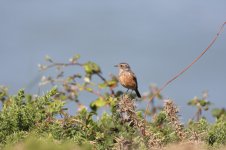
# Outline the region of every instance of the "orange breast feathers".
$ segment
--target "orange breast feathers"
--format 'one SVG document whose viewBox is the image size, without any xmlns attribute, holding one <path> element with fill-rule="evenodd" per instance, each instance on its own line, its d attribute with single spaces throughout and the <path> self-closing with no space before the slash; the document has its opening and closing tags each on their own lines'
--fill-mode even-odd
<svg viewBox="0 0 226 150">
<path fill-rule="evenodd" d="M 137 83 L 135 75 L 133 73 L 125 71 L 124 71 L 122 72 L 121 72 L 119 76 L 119 80 L 123 87 L 124 86 L 126 88 L 135 90 L 137 87 Z"/>
</svg>

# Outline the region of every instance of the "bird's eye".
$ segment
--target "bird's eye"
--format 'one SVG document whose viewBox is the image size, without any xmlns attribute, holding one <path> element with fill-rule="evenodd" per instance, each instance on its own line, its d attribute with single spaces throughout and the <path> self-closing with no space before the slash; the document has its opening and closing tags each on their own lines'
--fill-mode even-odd
<svg viewBox="0 0 226 150">
<path fill-rule="evenodd" d="M 121 65 L 120 63 L 120 67 L 123 67 L 122 63 Z"/>
</svg>

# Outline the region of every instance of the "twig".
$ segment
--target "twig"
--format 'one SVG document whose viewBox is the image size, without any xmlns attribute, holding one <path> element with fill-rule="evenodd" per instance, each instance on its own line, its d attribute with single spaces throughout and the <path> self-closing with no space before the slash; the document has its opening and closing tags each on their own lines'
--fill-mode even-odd
<svg viewBox="0 0 226 150">
<path fill-rule="evenodd" d="M 97 76 L 105 82 L 108 86 L 112 96 L 113 94 L 114 96 L 114 91 L 109 85 L 106 79 L 99 73 L 97 73 Z"/>
<path fill-rule="evenodd" d="M 53 67 L 60 66 L 66 67 L 67 66 L 75 66 L 75 65 L 79 66 L 83 66 L 83 64 L 77 62 L 73 63 L 55 63 L 55 62 L 51 64 L 46 66 L 45 69 L 45 70 Z M 109 87 L 109 89 L 112 95 L 114 95 L 114 91 L 108 84 L 107 80 L 99 73 L 96 73 L 96 74 L 103 82 L 104 80 L 104 84 L 105 82 Z"/>
<path fill-rule="evenodd" d="M 165 89 L 165 87 L 166 87 L 173 81 L 183 74 L 185 72 L 194 64 L 206 53 L 215 42 L 219 36 L 223 31 L 224 27 L 226 24 L 226 22 L 224 22 L 221 26 L 219 30 L 215 36 L 205 50 L 203 50 L 203 51 L 196 59 L 192 61 L 192 63 L 190 64 L 181 71 L 174 76 L 169 80 L 163 84 L 163 86 L 157 91 L 159 92 L 157 92 L 151 96 L 151 97 L 146 108 L 144 118 L 146 122 L 146 116 L 150 106 L 150 104 L 153 98 L 159 93 Z"/>
<path fill-rule="evenodd" d="M 57 66 L 64 66 L 62 67 L 70 66 L 79 65 L 77 66 L 82 66 L 82 64 L 75 62 L 77 63 L 53 63 L 49 65 L 48 65 L 44 68 L 47 69 Z"/>
</svg>

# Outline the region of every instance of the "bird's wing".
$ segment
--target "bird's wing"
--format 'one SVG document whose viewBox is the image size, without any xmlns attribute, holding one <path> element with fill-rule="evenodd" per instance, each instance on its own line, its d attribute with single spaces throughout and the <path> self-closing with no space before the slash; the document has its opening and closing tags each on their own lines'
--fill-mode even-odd
<svg viewBox="0 0 226 150">
<path fill-rule="evenodd" d="M 138 88 L 138 85 L 136 75 L 132 72 L 131 72 L 133 76 L 133 78 L 136 84 L 136 88 Z"/>
</svg>

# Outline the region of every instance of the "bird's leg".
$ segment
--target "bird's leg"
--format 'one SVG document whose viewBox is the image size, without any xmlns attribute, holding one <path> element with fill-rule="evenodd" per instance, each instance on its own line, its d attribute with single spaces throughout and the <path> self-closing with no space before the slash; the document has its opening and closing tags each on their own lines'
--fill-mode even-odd
<svg viewBox="0 0 226 150">
<path fill-rule="evenodd" d="M 127 89 L 126 94 L 128 93 L 129 89 Z"/>
<path fill-rule="evenodd" d="M 126 93 L 122 94 L 124 95 L 128 95 L 129 89 L 127 89 Z"/>
<path fill-rule="evenodd" d="M 132 98 L 133 96 L 133 90 L 131 90 L 130 95 Z"/>
<path fill-rule="evenodd" d="M 131 90 L 130 95 L 132 95 L 133 90 Z"/>
</svg>

